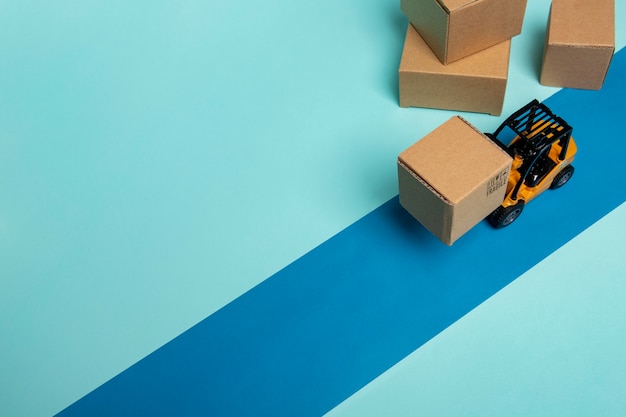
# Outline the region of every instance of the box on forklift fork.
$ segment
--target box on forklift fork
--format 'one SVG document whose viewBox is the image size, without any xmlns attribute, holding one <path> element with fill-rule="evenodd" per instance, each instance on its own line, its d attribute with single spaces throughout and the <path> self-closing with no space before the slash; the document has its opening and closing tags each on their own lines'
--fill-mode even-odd
<svg viewBox="0 0 626 417">
<path fill-rule="evenodd" d="M 460 117 L 456 115 L 401 153 L 398 158 L 398 173 L 400 204 L 424 226 L 446 244 L 450 245 L 499 206 L 503 200 L 511 167 L 512 159 L 501 147 Z"/>
</svg>

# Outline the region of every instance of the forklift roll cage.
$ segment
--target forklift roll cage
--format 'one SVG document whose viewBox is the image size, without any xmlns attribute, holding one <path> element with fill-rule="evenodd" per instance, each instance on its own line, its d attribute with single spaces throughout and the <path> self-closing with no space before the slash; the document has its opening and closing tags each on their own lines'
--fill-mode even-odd
<svg viewBox="0 0 626 417">
<path fill-rule="evenodd" d="M 511 194 L 511 199 L 516 200 L 518 191 L 524 182 L 530 182 L 533 187 L 541 178 L 535 181 L 528 181 L 530 172 L 537 170 L 537 166 L 541 164 L 542 159 L 554 166 L 546 155 L 554 143 L 558 142 L 561 149 L 557 156 L 557 164 L 565 159 L 573 128 L 565 121 L 556 115 L 546 106 L 537 100 L 533 100 L 506 119 L 491 136 L 503 149 L 513 157 L 517 155 L 522 158 L 523 162 L 520 172 L 520 177 Z M 517 136 L 507 147 L 497 138 L 505 127 L 509 127 Z M 549 171 L 550 167 L 546 166 L 544 171 Z"/>
</svg>

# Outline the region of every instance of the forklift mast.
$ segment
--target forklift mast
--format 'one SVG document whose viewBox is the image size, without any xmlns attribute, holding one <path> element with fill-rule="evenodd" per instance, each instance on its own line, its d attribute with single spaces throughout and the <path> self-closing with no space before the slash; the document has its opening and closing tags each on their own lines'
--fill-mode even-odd
<svg viewBox="0 0 626 417">
<path fill-rule="evenodd" d="M 558 157 L 560 161 L 564 159 L 567 152 L 567 148 L 572 131 L 572 127 L 565 121 L 556 115 L 546 106 L 535 99 L 528 104 L 517 111 L 504 121 L 494 133 L 493 137 L 497 138 L 504 128 L 508 127 L 519 136 L 519 139 L 505 149 L 513 156 L 517 153 L 525 160 L 542 153 L 554 143 L 560 141 L 561 151 Z"/>
</svg>

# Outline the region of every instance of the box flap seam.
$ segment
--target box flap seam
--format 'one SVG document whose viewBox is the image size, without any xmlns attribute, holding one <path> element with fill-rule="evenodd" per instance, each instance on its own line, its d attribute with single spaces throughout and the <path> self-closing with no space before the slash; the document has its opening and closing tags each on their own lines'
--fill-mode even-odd
<svg viewBox="0 0 626 417">
<path fill-rule="evenodd" d="M 421 183 L 436 195 L 440 199 L 450 206 L 452 205 L 452 202 L 449 200 L 429 183 L 415 172 L 415 171 L 408 166 L 399 158 L 398 160 L 398 164 L 414 177 L 417 180 Z"/>
</svg>

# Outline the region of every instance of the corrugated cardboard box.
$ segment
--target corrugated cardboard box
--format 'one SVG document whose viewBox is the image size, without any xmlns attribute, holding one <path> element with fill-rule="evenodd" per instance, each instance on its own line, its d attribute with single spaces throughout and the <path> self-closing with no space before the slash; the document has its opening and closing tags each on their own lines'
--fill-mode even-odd
<svg viewBox="0 0 626 417">
<path fill-rule="evenodd" d="M 547 37 L 540 80 L 541 84 L 552 86 L 597 90 L 602 87 L 615 49 L 615 13 L 613 0 L 553 0 L 548 23 Z"/>
<path fill-rule="evenodd" d="M 509 39 L 521 32 L 526 5 L 526 0 L 401 0 L 401 8 L 408 19 L 417 29 L 442 63 L 447 64 L 468 56 L 486 48 L 493 46 Z"/>
<path fill-rule="evenodd" d="M 510 40 L 448 65 L 442 65 L 412 25 L 408 25 L 404 47 L 399 70 L 399 101 L 401 107 L 422 107 L 488 113 L 495 115 L 501 114 L 506 89 L 510 51 Z"/>
<path fill-rule="evenodd" d="M 445 243 L 450 245 L 494 210 L 502 203 L 511 166 L 512 159 L 506 152 L 462 118 L 456 115 L 401 153 L 398 158 L 399 195 L 401 205 L 429 230 Z"/>
</svg>

